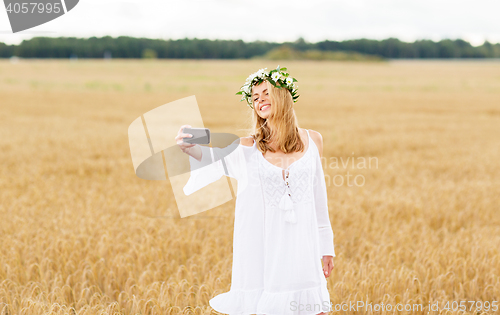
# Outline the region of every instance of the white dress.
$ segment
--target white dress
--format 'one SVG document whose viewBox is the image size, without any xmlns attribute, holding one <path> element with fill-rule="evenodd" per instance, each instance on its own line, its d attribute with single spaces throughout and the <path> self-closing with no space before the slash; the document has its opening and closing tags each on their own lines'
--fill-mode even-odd
<svg viewBox="0 0 500 315">
<path fill-rule="evenodd" d="M 238 191 L 236 201 L 234 225 L 232 279 L 230 291 L 215 296 L 209 302 L 211 307 L 218 312 L 233 315 L 259 314 L 274 315 L 310 315 L 328 311 L 331 305 L 327 284 L 322 268 L 321 259 L 324 255 L 335 256 L 332 230 L 328 212 L 326 184 L 318 150 L 307 129 L 309 144 L 304 155 L 284 170 L 287 177 L 283 179 L 283 169 L 268 162 L 257 148 L 255 141 L 252 147 L 239 144 L 230 154 L 224 155 L 224 149 L 200 146 L 202 150 L 202 161 L 189 157 L 192 171 L 188 182 L 183 191 L 188 195 L 226 175 L 238 180 Z"/>
</svg>

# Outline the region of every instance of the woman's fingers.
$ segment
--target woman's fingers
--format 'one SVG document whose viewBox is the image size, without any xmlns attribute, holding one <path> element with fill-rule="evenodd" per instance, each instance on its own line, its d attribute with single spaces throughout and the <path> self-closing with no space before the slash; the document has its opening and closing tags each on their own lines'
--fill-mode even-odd
<svg viewBox="0 0 500 315">
<path fill-rule="evenodd" d="M 192 134 L 184 133 L 183 134 L 183 129 L 187 127 L 189 128 L 192 126 L 188 125 L 184 125 L 179 129 L 178 133 L 175 138 L 174 138 L 177 144 L 185 143 L 181 140 L 184 138 L 189 137 L 189 138 L 194 136 Z"/>
<path fill-rule="evenodd" d="M 184 143 L 183 140 L 183 138 L 190 138 L 194 136 L 191 134 L 186 134 L 182 133 L 178 135 L 175 139 L 177 144 L 180 144 Z M 188 144 L 187 142 L 186 144 Z"/>
<path fill-rule="evenodd" d="M 323 260 L 323 270 L 325 277 L 329 277 L 329 275 L 330 275 L 334 265 L 333 264 L 333 257 L 328 256 L 325 256 Z"/>
<path fill-rule="evenodd" d="M 195 146 L 197 144 L 186 143 L 182 140 L 185 138 L 190 138 L 194 136 L 192 134 L 184 133 L 183 130 L 185 128 L 191 128 L 191 125 L 182 125 L 179 130 L 178 133 L 174 139 L 176 142 L 176 143 L 184 153 L 187 153 L 191 147 Z"/>
<path fill-rule="evenodd" d="M 177 135 L 176 138 L 180 136 L 181 134 L 183 135 L 187 135 L 183 133 L 183 129 L 186 128 L 191 128 L 191 126 L 189 125 L 182 125 L 179 130 Z"/>
<path fill-rule="evenodd" d="M 328 263 L 327 270 L 327 277 L 331 274 L 331 270 L 332 271 L 334 266 L 333 263 L 333 259 L 330 259 Z"/>
<path fill-rule="evenodd" d="M 191 126 L 189 125 L 182 125 L 179 130 L 178 133 L 182 133 L 184 128 L 191 128 Z"/>
</svg>

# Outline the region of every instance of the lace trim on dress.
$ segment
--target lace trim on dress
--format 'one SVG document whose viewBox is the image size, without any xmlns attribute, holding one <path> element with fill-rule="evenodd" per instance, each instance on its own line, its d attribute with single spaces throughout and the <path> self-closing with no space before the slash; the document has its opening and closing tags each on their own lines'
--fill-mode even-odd
<svg viewBox="0 0 500 315">
<path fill-rule="evenodd" d="M 311 144 L 311 139 L 308 131 L 309 143 L 308 148 L 305 154 L 298 160 L 292 163 L 287 169 L 283 169 L 274 165 L 267 161 L 261 153 L 261 158 L 259 164 L 259 169 L 260 175 L 263 180 L 262 182 L 265 205 L 270 208 L 278 208 L 285 211 L 285 221 L 292 223 L 296 223 L 295 204 L 298 203 L 312 201 L 312 189 L 311 185 L 312 167 Z M 286 178 L 283 181 L 282 172 L 285 171 Z"/>
</svg>

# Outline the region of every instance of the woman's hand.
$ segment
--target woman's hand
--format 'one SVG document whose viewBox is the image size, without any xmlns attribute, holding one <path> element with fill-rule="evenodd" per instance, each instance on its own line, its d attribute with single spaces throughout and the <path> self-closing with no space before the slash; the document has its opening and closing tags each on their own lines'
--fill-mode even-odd
<svg viewBox="0 0 500 315">
<path fill-rule="evenodd" d="M 182 151 L 183 152 L 191 156 L 199 161 L 201 161 L 202 153 L 200 148 L 195 144 L 187 143 L 183 142 L 183 138 L 192 137 L 194 136 L 191 134 L 187 134 L 182 132 L 183 128 L 191 128 L 191 126 L 189 125 L 183 125 L 179 130 L 177 135 L 175 138 L 175 140 L 177 144 Z"/>
<path fill-rule="evenodd" d="M 323 256 L 323 271 L 326 278 L 328 278 L 329 277 L 334 266 L 333 260 L 333 256 Z"/>
<path fill-rule="evenodd" d="M 191 126 L 189 125 L 182 125 L 178 132 L 177 137 L 176 135 L 175 140 L 177 144 L 182 151 L 187 154 L 189 154 L 190 148 L 191 148 L 197 144 L 192 144 L 183 142 L 183 138 L 189 137 L 193 137 L 193 135 L 191 134 L 186 134 L 181 131 L 185 128 L 191 128 Z"/>
</svg>

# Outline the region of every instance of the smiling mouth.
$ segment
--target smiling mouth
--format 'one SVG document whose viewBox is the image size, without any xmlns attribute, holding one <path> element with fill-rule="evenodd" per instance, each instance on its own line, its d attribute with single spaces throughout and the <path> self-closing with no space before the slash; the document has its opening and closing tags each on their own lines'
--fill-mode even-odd
<svg viewBox="0 0 500 315">
<path fill-rule="evenodd" d="M 270 104 L 265 104 L 261 106 L 260 108 L 261 112 L 264 108 L 264 110 L 270 107 Z"/>
</svg>

